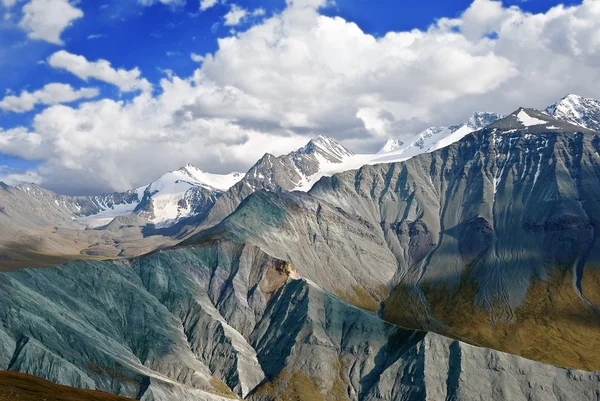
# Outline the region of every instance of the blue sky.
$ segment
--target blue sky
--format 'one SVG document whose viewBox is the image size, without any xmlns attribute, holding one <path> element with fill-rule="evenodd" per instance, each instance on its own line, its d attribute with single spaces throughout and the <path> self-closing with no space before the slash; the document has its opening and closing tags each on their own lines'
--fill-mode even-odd
<svg viewBox="0 0 600 401">
<path fill-rule="evenodd" d="M 186 80 L 201 68 L 204 76 L 219 87 L 238 89 L 258 102 L 269 102 L 253 92 L 248 82 L 242 82 L 236 76 L 222 77 L 217 70 L 219 51 L 218 38 L 237 37 L 252 28 L 290 12 L 291 6 L 284 0 L 222 0 L 206 10 L 200 10 L 199 0 L 164 0 L 177 5 L 165 5 L 158 1 L 151 5 L 134 0 L 81 1 L 68 3 L 84 15 L 72 20 L 60 33 L 61 44 L 51 43 L 43 39 L 28 37 L 28 32 L 22 27 L 23 7 L 36 0 L 20 0 L 10 7 L 1 6 L 12 1 L 1 0 L 0 15 L 4 15 L 0 28 L 0 95 L 19 95 L 23 90 L 33 92 L 51 83 L 69 84 L 73 89 L 96 88 L 100 95 L 64 103 L 76 111 L 81 103 L 103 99 L 120 100 L 127 104 L 140 95 L 140 91 L 125 91 L 113 83 L 93 78 L 82 80 L 67 68 L 57 68 L 46 63 L 49 57 L 60 50 L 83 57 L 88 61 L 107 60 L 114 69 L 140 70 L 140 77 L 154 85 L 153 97 L 161 94 L 160 79 L 174 77 Z M 390 32 L 409 32 L 415 29 L 425 31 L 440 18 L 457 19 L 474 6 L 472 1 L 462 0 L 452 1 L 430 0 L 412 1 L 390 0 L 336 0 L 334 4 L 310 6 L 329 21 L 338 16 L 346 23 L 355 23 L 360 29 L 362 37 L 382 38 Z M 291 127 L 281 119 L 274 124 L 287 130 L 277 137 L 300 136 L 282 151 L 299 143 L 309 135 L 321 133 L 335 136 L 338 130 L 349 128 L 337 138 L 356 145 L 361 135 L 366 138 L 365 147 L 375 148 L 385 135 L 371 126 L 386 125 L 387 121 L 367 123 L 365 117 L 359 117 L 364 127 L 349 127 L 335 119 L 342 115 L 359 116 L 360 110 L 332 110 L 331 124 L 323 123 L 324 116 L 311 115 L 307 112 Z M 83 182 L 85 177 L 75 174 L 74 170 L 86 170 L 81 165 L 77 166 L 63 154 L 40 151 L 30 153 L 14 150 L 18 143 L 1 142 L 6 132 L 0 132 L 0 166 L 21 172 L 38 169 L 46 165 L 46 170 L 64 168 Z M 516 6 L 520 17 L 535 14 L 551 20 L 548 10 L 560 4 L 581 8 L 582 1 L 531 0 L 514 0 L 499 2 L 481 0 L 496 16 L 471 24 L 479 30 L 481 24 L 497 24 L 512 17 L 509 7 Z M 488 79 L 509 81 L 529 67 L 519 65 L 525 62 L 506 54 L 494 53 L 509 41 L 516 41 L 509 33 L 494 46 L 484 41 L 487 33 L 477 40 L 482 41 L 468 50 L 478 62 L 487 57 L 480 47 L 488 45 L 495 59 L 507 59 L 505 71 L 514 68 L 512 73 Z M 37 104 L 32 110 L 24 112 L 0 111 L 0 127 L 5 131 L 21 127 L 44 137 L 39 127 L 33 127 L 32 122 L 52 104 Z M 424 112 L 402 120 L 404 100 L 392 99 L 397 104 L 380 110 L 394 115 L 393 125 L 400 135 L 416 131 L 419 127 L 441 123 Z M 448 101 L 465 98 L 465 106 L 456 106 L 456 118 L 466 117 L 478 103 L 503 112 L 509 110 L 517 95 L 496 104 L 488 98 L 477 100 L 482 91 L 473 90 L 449 96 Z M 206 162 L 204 168 L 211 166 L 218 172 L 231 168 L 244 169 L 251 159 L 233 163 L 220 147 Z M 537 107 L 562 95 L 565 87 L 558 88 L 553 92 L 533 88 L 531 97 L 521 101 Z M 234 26 L 226 26 L 225 17 L 234 8 L 246 10 L 247 16 Z M 189 57 L 193 53 L 202 55 L 215 54 L 214 70 Z M 382 98 L 389 96 L 367 87 L 362 93 Z M 562 18 L 566 21 L 584 11 L 565 12 Z M 60 187 L 49 177 L 40 180 L 55 189 Z M 250 135 L 248 131 L 235 138 L 236 144 Z M 375 107 L 363 107 L 362 115 L 368 115 Z M 137 180 L 131 179 L 121 185 L 138 184 Z M 576 38 L 585 42 L 586 31 Z M 197 157 L 191 161 L 202 164 L 204 159 Z M 221 111 L 209 118 L 223 118 Z M 108 189 L 107 178 L 99 188 Z M 431 109 L 429 115 L 443 117 Z M 548 31 L 554 34 L 552 25 L 548 22 Z M 253 133 L 259 121 L 251 123 Z M 73 152 L 79 154 L 87 153 L 87 149 Z M 307 123 L 305 115 L 315 120 Z M 204 109 L 199 115 L 208 118 Z M 597 57 L 592 48 L 589 56 Z M 399 92 L 407 86 L 399 84 Z M 282 111 L 290 116 L 293 110 Z M 172 166 L 167 161 L 161 167 Z M 55 140 L 51 145 L 60 148 Z M 586 7 L 594 7 L 589 0 Z M 51 0 L 64 3 L 69 0 Z M 549 52 L 562 50 L 548 48 Z"/>
<path fill-rule="evenodd" d="M 65 48 L 71 53 L 84 55 L 89 59 L 108 59 L 113 65 L 128 68 L 138 66 L 150 82 L 157 82 L 168 68 L 182 77 L 191 74 L 199 65 L 190 58 L 190 53 L 207 54 L 217 50 L 217 38 L 230 35 L 230 28 L 224 25 L 223 17 L 234 3 L 248 10 L 262 8 L 269 14 L 281 12 L 285 7 L 285 0 L 243 0 L 220 3 L 205 11 L 199 11 L 199 0 L 186 2 L 184 6 L 171 6 L 158 3 L 152 6 L 144 6 L 133 0 L 92 1 L 82 0 L 79 6 L 86 15 L 63 33 L 64 47 L 40 41 L 27 40 L 26 33 L 16 28 L 1 30 L 0 47 L 5 49 L 0 60 L 0 73 L 4 77 L 0 82 L 0 94 L 10 90 L 17 92 L 27 88 L 36 88 L 57 80 L 79 86 L 82 81 L 68 73 L 57 71 L 37 62 L 43 61 L 58 48 Z M 358 24 L 365 32 L 379 36 L 391 31 L 425 29 L 438 18 L 457 16 L 470 5 L 471 0 L 429 0 L 415 1 L 393 0 L 336 0 L 335 4 L 323 9 L 322 14 L 330 16 L 338 16 Z M 514 0 L 502 2 L 506 5 L 517 5 L 526 11 L 543 12 L 558 4 L 577 4 L 581 1 L 537 0 Z M 5 113 L 2 117 L 4 127 L 26 124 L 35 113 L 31 112 L 24 115 Z M 118 91 L 109 85 L 103 85 L 103 94 L 118 97 Z M 253 19 L 237 27 L 242 30 L 257 20 Z M 87 39 L 92 35 L 102 35 L 96 39 Z"/>
</svg>

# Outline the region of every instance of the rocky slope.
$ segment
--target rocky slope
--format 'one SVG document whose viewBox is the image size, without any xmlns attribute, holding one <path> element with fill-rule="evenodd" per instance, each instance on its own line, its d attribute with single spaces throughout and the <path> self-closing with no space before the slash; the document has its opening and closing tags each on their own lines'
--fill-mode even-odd
<svg viewBox="0 0 600 401">
<path fill-rule="evenodd" d="M 369 167 L 322 180 L 310 193 L 381 227 L 381 233 L 398 263 L 398 269 L 392 282 L 395 287 L 385 304 L 383 315 L 388 320 L 409 326 L 435 331 L 471 342 L 555 364 L 595 370 L 600 369 L 600 361 L 592 350 L 599 346 L 597 333 L 600 328 L 598 287 L 600 250 L 594 229 L 600 221 L 600 212 L 594 202 L 600 194 L 598 146 L 600 142 L 599 133 L 565 123 L 529 109 L 520 109 L 508 117 L 448 148 L 398 164 Z"/>
<path fill-rule="evenodd" d="M 594 228 L 600 217 L 594 205 L 598 195 L 598 133 L 557 120 L 531 109 L 520 109 L 509 116 L 449 147 L 397 164 L 370 166 L 322 179 L 308 195 L 256 193 L 245 200 L 238 210 L 214 228 L 191 238 L 187 245 L 207 238 L 225 238 L 255 245 L 269 254 L 292 263 L 304 276 L 324 289 L 364 309 L 375 310 L 383 300 L 385 318 L 405 326 L 434 331 L 470 342 L 559 365 L 594 370 L 600 370 L 600 361 L 592 350 L 599 346 L 597 334 L 600 324 L 597 313 L 600 302 L 594 289 L 599 284 L 597 243 Z"/>
<path fill-rule="evenodd" d="M 447 399 L 478 400 L 484 395 L 499 400 L 562 400 L 566 394 L 577 399 L 588 399 L 600 390 L 600 378 L 598 374 L 552 367 L 495 351 L 480 349 L 436 335 L 397 328 L 323 290 L 289 263 L 268 255 L 259 248 L 212 236 L 193 246 L 163 251 L 129 261 L 105 262 L 71 262 L 61 267 L 0 274 L 0 298 L 2 305 L 0 320 L 0 368 L 37 375 L 58 383 L 86 389 L 98 389 L 143 400 L 166 401 L 243 399 L 256 400 L 443 400 Z"/>
</svg>

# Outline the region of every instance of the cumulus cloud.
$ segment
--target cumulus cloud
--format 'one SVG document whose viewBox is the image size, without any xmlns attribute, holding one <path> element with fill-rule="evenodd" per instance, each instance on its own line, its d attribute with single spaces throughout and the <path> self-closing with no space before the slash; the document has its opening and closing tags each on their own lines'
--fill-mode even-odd
<svg viewBox="0 0 600 401">
<path fill-rule="evenodd" d="M 203 11 L 213 7 L 214 6 L 218 3 L 218 0 L 201 0 L 200 5 L 200 9 Z"/>
<path fill-rule="evenodd" d="M 230 10 L 224 17 L 225 20 L 224 25 L 229 26 L 235 26 L 240 24 L 246 17 L 248 13 L 247 10 L 232 3 Z"/>
<path fill-rule="evenodd" d="M 63 44 L 61 37 L 62 32 L 76 20 L 83 17 L 83 12 L 79 9 L 75 7 L 67 0 L 32 0 L 23 7 L 23 17 L 19 24 L 21 28 L 28 32 L 28 37 L 35 40 L 42 40 L 59 45 Z M 15 3 L 9 0 L 7 4 L 11 5 Z"/>
<path fill-rule="evenodd" d="M 48 60 L 48 63 L 52 68 L 63 69 L 86 81 L 91 78 L 102 81 L 116 86 L 123 92 L 130 92 L 139 90 L 143 91 L 147 91 L 151 90 L 152 86 L 147 80 L 141 77 L 141 72 L 137 67 L 131 70 L 120 69 L 116 69 L 112 67 L 109 61 L 101 59 L 95 62 L 89 61 L 83 56 L 72 54 L 66 51 L 62 50 L 51 55 Z"/>
<path fill-rule="evenodd" d="M 7 8 L 10 8 L 16 4 L 17 0 L 2 0 L 2 4 Z"/>
<path fill-rule="evenodd" d="M 50 105 L 73 102 L 77 100 L 94 98 L 100 94 L 98 88 L 83 88 L 76 90 L 67 84 L 55 83 L 45 85 L 42 89 L 33 92 L 23 91 L 18 96 L 12 95 L 6 96 L 0 102 L 0 109 L 20 113 L 26 112 L 32 110 L 37 104 Z"/>
<path fill-rule="evenodd" d="M 427 29 L 388 33 L 378 38 L 366 33 L 355 24 L 342 18 L 320 15 L 319 8 L 328 4 L 319 0 L 288 0 L 286 9 L 235 35 L 219 39 L 217 52 L 205 55 L 201 66 L 189 77 L 170 76 L 161 80 L 156 96 L 145 90 L 130 101 L 101 100 L 82 103 L 77 107 L 54 105 L 37 114 L 31 128 L 0 132 L 0 151 L 17 156 L 44 160 L 39 173 L 44 184 L 67 193 L 129 189 L 146 183 L 168 169 L 190 162 L 213 172 L 246 169 L 265 152 L 281 154 L 298 147 L 317 134 L 331 135 L 357 151 L 376 150 L 388 136 L 403 138 L 431 125 L 461 123 L 479 109 L 508 113 L 520 106 L 544 107 L 570 92 L 597 98 L 588 83 L 600 81 L 600 2 L 587 0 L 577 7 L 558 6 L 540 14 L 528 14 L 516 7 L 503 7 L 499 1 L 477 0 L 459 17 L 440 20 Z M 81 63 L 64 62 L 62 67 L 85 79 L 102 75 L 107 82 L 115 83 L 114 70 L 106 60 L 110 74 L 83 73 L 91 63 L 81 57 Z M 126 82 L 140 82 L 138 70 Z"/>
<path fill-rule="evenodd" d="M 266 11 L 262 8 L 258 8 L 251 12 L 248 11 L 248 10 L 238 6 L 236 4 L 232 4 L 230 10 L 224 17 L 224 26 L 236 26 L 242 23 L 247 21 L 250 17 L 260 17 L 265 15 Z"/>
<path fill-rule="evenodd" d="M 204 56 L 191 52 L 190 57 L 194 62 L 198 62 L 199 63 L 203 61 L 204 60 Z"/>
</svg>

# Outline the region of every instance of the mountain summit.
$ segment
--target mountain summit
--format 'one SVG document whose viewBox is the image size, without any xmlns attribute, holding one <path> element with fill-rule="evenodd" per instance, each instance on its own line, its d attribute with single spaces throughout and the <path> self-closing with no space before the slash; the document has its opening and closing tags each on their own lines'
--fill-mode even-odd
<svg viewBox="0 0 600 401">
<path fill-rule="evenodd" d="M 300 154 L 312 154 L 323 158 L 329 162 L 336 163 L 340 163 L 345 159 L 354 155 L 355 154 L 333 139 L 325 136 L 318 136 L 318 137 L 309 141 L 307 145 L 293 153 Z"/>
<path fill-rule="evenodd" d="M 595 131 L 600 131 L 600 100 L 593 99 L 571 94 L 569 94 L 558 102 L 548 107 L 545 111 L 550 115 L 563 121 L 582 126 Z"/>
</svg>

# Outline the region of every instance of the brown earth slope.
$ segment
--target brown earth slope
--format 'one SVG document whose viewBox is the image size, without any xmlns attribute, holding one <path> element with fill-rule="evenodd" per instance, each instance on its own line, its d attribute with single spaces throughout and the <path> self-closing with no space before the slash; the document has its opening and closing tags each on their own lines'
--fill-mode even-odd
<svg viewBox="0 0 600 401">
<path fill-rule="evenodd" d="M 0 371 L 0 401 L 106 401 L 126 401 L 130 399 L 98 391 L 76 389 L 65 386 L 57 385 L 34 376 L 14 372 Z"/>
</svg>

